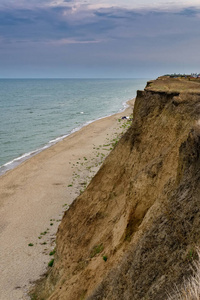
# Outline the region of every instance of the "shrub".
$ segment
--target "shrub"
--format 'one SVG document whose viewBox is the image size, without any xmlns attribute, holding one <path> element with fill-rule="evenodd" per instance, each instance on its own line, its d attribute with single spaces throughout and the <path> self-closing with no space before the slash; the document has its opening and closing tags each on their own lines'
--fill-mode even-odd
<svg viewBox="0 0 200 300">
<path fill-rule="evenodd" d="M 49 267 L 52 267 L 54 263 L 54 259 L 52 259 L 48 264 Z"/>
<path fill-rule="evenodd" d="M 56 251 L 55 249 L 49 253 L 50 256 L 54 255 Z"/>
<path fill-rule="evenodd" d="M 103 259 L 106 263 L 107 259 L 107 256 L 103 256 Z"/>
</svg>

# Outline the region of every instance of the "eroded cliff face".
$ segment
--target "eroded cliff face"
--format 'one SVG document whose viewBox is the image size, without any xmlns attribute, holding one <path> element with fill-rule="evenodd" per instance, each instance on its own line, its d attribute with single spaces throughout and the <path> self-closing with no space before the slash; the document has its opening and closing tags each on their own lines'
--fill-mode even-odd
<svg viewBox="0 0 200 300">
<path fill-rule="evenodd" d="M 64 216 L 58 231 L 55 263 L 47 278 L 38 285 L 38 299 L 64 300 L 97 299 L 127 299 L 134 300 L 151 299 L 155 300 L 166 299 L 167 292 L 191 273 L 190 265 L 195 257 L 195 246 L 199 245 L 200 237 L 200 94 L 200 83 L 176 79 L 169 79 L 164 77 L 149 83 L 144 91 L 138 91 L 134 109 L 132 125 L 111 153 L 84 193 L 76 199 Z"/>
</svg>

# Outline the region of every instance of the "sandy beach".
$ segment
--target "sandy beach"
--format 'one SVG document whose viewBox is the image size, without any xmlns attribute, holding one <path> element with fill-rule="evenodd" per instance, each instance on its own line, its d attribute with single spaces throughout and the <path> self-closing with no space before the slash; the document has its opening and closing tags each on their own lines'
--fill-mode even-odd
<svg viewBox="0 0 200 300">
<path fill-rule="evenodd" d="M 111 150 L 112 145 L 121 134 L 125 126 L 121 126 L 128 120 L 119 120 L 124 115 L 128 116 L 132 113 L 133 105 L 133 101 L 129 101 L 130 106 L 125 111 L 94 122 L 84 127 L 53 146 L 43 151 L 0 177 L 0 243 L 1 247 L 0 256 L 1 271 L 0 288 L 0 300 L 8 300 L 29 299 L 27 292 L 33 282 L 46 272 L 49 261 L 54 257 L 48 254 L 55 248 L 55 240 L 56 232 L 64 212 L 72 202 L 85 188 L 91 179 L 97 171 L 105 158 Z"/>
</svg>

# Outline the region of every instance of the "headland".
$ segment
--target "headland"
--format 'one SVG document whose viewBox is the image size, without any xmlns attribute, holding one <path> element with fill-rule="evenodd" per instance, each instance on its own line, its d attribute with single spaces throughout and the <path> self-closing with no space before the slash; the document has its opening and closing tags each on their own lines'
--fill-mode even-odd
<svg viewBox="0 0 200 300">
<path fill-rule="evenodd" d="M 151 299 L 155 300 L 168 299 L 200 299 L 198 298 L 184 298 L 183 294 L 193 291 L 187 284 L 193 275 L 192 269 L 197 261 L 198 257 L 197 249 L 200 245 L 200 156 L 200 83 L 198 79 L 182 78 L 171 78 L 163 75 L 156 80 L 148 82 L 146 88 L 142 91 L 138 91 L 134 107 L 132 124 L 111 152 L 84 192 L 76 199 L 65 213 L 57 232 L 54 264 L 44 278 L 38 282 L 32 294 L 37 299 L 62 300 L 77 300 L 84 299 L 91 300 L 116 299 L 139 300 Z M 200 294 L 198 281 L 195 288 Z M 176 293 L 180 290 L 180 297 Z M 174 296 L 169 298 L 170 292 Z"/>
</svg>

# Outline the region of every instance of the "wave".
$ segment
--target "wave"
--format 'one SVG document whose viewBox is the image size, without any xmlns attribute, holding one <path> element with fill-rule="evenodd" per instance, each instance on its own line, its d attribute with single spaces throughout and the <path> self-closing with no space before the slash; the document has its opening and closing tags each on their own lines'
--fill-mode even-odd
<svg viewBox="0 0 200 300">
<path fill-rule="evenodd" d="M 22 155 L 0 166 L 0 176 L 4 174 L 8 171 L 13 169 L 25 161 L 46 149 L 52 146 L 61 141 L 70 135 L 76 132 L 82 128 L 98 120 L 106 118 L 113 115 L 114 114 L 118 113 L 116 112 L 112 112 L 114 113 L 107 115 L 103 117 L 99 117 L 99 118 L 87 121 L 83 124 L 73 129 L 69 133 L 58 137 L 49 141 L 48 143 L 41 147 L 35 150 L 25 153 Z M 123 112 L 129 105 L 128 104 L 128 103 L 131 99 L 129 99 L 129 100 L 123 103 L 122 104 L 123 107 L 117 112 Z"/>
</svg>

